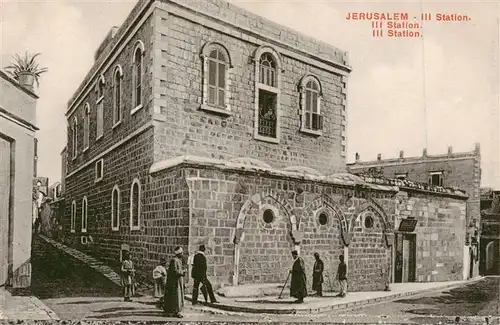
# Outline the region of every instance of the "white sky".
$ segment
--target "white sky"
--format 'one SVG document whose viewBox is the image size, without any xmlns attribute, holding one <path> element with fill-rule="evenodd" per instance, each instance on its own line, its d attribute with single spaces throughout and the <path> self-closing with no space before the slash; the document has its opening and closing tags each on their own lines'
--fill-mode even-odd
<svg viewBox="0 0 500 325">
<path fill-rule="evenodd" d="M 471 151 L 475 142 L 481 142 L 483 176 L 482 185 L 500 187 L 499 140 L 499 25 L 500 7 L 496 1 L 482 2 L 450 1 L 415 3 L 404 1 L 367 2 L 307 1 L 231 0 L 239 6 L 324 41 L 349 52 L 350 61 L 353 71 L 349 80 L 348 107 L 348 161 L 353 161 L 355 152 L 359 152 L 362 160 L 374 160 L 379 152 L 384 157 L 397 157 L 402 149 L 406 156 L 420 155 L 427 142 L 428 154 L 445 153 L 451 144 L 454 151 Z M 0 67 L 8 65 L 13 54 L 26 51 L 43 53 L 40 59 L 41 65 L 49 68 L 49 73 L 42 75 L 37 108 L 37 118 L 39 145 L 39 175 L 49 177 L 50 183 L 60 180 L 60 152 L 65 144 L 66 136 L 64 112 L 68 101 L 93 63 L 93 54 L 112 25 L 120 25 L 135 4 L 135 0 L 82 1 L 64 0 L 0 0 Z M 469 22 L 427 22 L 423 29 L 424 39 L 372 39 L 370 21 L 345 21 L 347 12 L 408 12 L 412 17 L 423 11 L 430 13 L 464 13 L 473 19 Z"/>
</svg>

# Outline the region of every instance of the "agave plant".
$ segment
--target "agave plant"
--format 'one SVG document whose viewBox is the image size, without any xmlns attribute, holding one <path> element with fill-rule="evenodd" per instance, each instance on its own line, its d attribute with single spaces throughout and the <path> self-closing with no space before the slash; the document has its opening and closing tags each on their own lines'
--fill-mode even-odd
<svg viewBox="0 0 500 325">
<path fill-rule="evenodd" d="M 5 68 L 13 78 L 20 82 L 23 80 L 20 80 L 23 75 L 29 75 L 33 76 L 35 82 L 39 87 L 39 79 L 42 74 L 49 70 L 46 68 L 40 68 L 39 63 L 35 60 L 41 53 L 30 54 L 26 52 L 23 58 L 19 54 L 15 54 L 13 58 L 15 62 Z"/>
</svg>

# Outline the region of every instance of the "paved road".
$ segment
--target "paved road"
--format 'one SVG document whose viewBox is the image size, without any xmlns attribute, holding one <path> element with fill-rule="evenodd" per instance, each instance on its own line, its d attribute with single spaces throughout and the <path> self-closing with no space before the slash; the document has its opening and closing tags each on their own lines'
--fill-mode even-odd
<svg viewBox="0 0 500 325">
<path fill-rule="evenodd" d="M 32 260 L 33 271 L 32 288 L 35 294 L 62 319 L 72 320 L 89 319 L 105 321 L 116 320 L 124 320 L 163 321 L 167 320 L 151 298 L 135 298 L 133 302 L 123 302 L 120 289 L 103 277 L 68 259 L 65 255 L 35 239 Z M 220 314 L 210 314 L 198 309 L 193 309 L 186 300 L 185 321 L 247 321 L 316 322 L 395 323 L 418 323 L 423 324 L 443 322 L 447 323 L 457 315 L 470 316 L 481 316 L 474 318 L 474 323 L 484 323 L 484 316 L 500 315 L 500 277 L 489 277 L 473 284 L 456 289 L 448 290 L 376 305 L 352 311 L 318 315 L 304 315 L 286 316 L 224 313 Z M 461 323 L 472 323 L 472 319 L 462 319 Z M 500 324 L 497 320 L 489 324 Z"/>
</svg>

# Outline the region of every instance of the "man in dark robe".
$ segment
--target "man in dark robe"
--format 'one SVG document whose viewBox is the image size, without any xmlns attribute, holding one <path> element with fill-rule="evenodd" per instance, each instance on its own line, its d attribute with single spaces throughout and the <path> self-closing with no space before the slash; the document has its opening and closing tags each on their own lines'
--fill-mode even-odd
<svg viewBox="0 0 500 325">
<path fill-rule="evenodd" d="M 163 308 L 167 316 L 181 318 L 183 317 L 181 313 L 184 307 L 184 279 L 185 271 L 182 264 L 182 255 L 183 251 L 181 247 L 177 246 L 174 252 L 175 257 L 170 261 L 167 272 L 167 279 L 165 287 L 165 292 L 163 302 Z"/>
<path fill-rule="evenodd" d="M 212 286 L 210 282 L 207 277 L 207 262 L 204 251 L 206 250 L 205 245 L 199 245 L 199 252 L 196 253 L 194 257 L 191 275 L 194 281 L 193 288 L 192 300 L 192 304 L 195 305 L 198 303 L 198 296 L 200 283 L 203 284 L 202 288 L 202 292 L 204 296 L 206 302 L 206 297 L 207 293 L 210 298 L 211 303 L 217 303 L 213 290 Z"/>
<path fill-rule="evenodd" d="M 292 297 L 297 298 L 296 303 L 303 303 L 303 300 L 307 295 L 305 265 L 303 259 L 298 256 L 298 253 L 295 249 L 292 254 L 294 261 L 291 272 L 291 276 L 290 295 Z"/>
<path fill-rule="evenodd" d="M 345 297 L 347 292 L 347 266 L 345 262 L 344 261 L 344 255 L 340 255 L 339 258 L 340 262 L 338 266 L 337 275 L 337 279 L 339 282 L 340 289 L 340 293 L 336 296 L 341 297 Z"/>
<path fill-rule="evenodd" d="M 322 284 L 324 280 L 323 278 L 324 264 L 320 257 L 318 253 L 314 253 L 315 261 L 315 263 L 313 269 L 313 279 L 312 290 L 315 291 L 317 296 L 322 296 Z"/>
</svg>

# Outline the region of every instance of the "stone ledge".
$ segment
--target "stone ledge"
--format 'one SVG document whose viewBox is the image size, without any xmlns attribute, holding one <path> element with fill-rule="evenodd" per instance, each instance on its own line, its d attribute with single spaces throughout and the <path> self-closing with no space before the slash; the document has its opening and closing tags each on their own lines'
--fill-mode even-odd
<svg viewBox="0 0 500 325">
<path fill-rule="evenodd" d="M 355 175 L 346 173 L 342 173 L 330 175 L 314 175 L 304 171 L 277 169 L 270 167 L 259 166 L 247 164 L 241 162 L 227 161 L 211 158 L 188 155 L 183 155 L 157 162 L 151 166 L 149 173 L 154 174 L 176 167 L 183 166 L 191 166 L 199 168 L 213 168 L 225 171 L 254 174 L 260 174 L 263 176 L 271 176 L 297 180 L 304 181 L 312 181 L 350 188 L 363 188 L 369 190 L 397 193 L 400 189 L 396 186 L 373 184 L 365 181 L 361 178 Z"/>
</svg>

